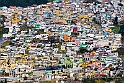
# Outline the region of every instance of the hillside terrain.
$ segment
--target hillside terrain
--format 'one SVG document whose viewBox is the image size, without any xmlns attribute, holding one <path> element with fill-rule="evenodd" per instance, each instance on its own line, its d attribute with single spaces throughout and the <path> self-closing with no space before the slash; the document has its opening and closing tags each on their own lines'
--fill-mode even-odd
<svg viewBox="0 0 124 83">
<path fill-rule="evenodd" d="M 6 7 L 13 6 L 19 6 L 24 7 L 29 6 L 35 4 L 44 4 L 48 2 L 49 1 L 51 0 L 10 0 L 12 1 L 8 0 L 0 0 L 0 6 L 8 6 Z"/>
</svg>

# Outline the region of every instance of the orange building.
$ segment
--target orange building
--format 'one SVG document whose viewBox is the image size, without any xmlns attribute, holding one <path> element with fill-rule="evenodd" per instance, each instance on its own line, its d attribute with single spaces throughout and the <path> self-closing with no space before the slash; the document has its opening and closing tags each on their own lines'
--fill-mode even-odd
<svg viewBox="0 0 124 83">
<path fill-rule="evenodd" d="M 68 40 L 68 35 L 66 34 L 64 34 L 64 41 L 67 42 Z"/>
</svg>

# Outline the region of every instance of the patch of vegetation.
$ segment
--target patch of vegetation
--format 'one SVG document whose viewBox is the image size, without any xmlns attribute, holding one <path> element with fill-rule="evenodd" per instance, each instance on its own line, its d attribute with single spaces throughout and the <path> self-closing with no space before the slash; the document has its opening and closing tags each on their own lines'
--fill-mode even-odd
<svg viewBox="0 0 124 83">
<path fill-rule="evenodd" d="M 124 20 L 122 20 L 121 22 L 120 20 L 120 25 L 123 25 L 124 24 Z"/>
<path fill-rule="evenodd" d="M 57 53 L 60 54 L 66 54 L 66 51 L 64 50 L 58 50 Z"/>
<path fill-rule="evenodd" d="M 3 45 L 0 46 L 4 47 L 10 44 L 11 42 L 12 41 L 7 41 L 1 44 Z"/>
<path fill-rule="evenodd" d="M 72 31 L 71 35 L 74 36 L 74 37 L 79 35 L 79 33 L 73 32 Z"/>
<path fill-rule="evenodd" d="M 120 30 L 120 25 L 118 25 L 112 28 L 112 32 L 115 32 L 113 33 L 118 34 Z"/>
<path fill-rule="evenodd" d="M 117 51 L 119 55 L 120 58 L 124 59 L 124 48 L 118 48 Z"/>
<path fill-rule="evenodd" d="M 1 30 L 0 33 L 0 39 L 2 39 L 3 35 Z"/>
<path fill-rule="evenodd" d="M 7 0 L 0 0 L 0 4 L 1 2 L 0 6 L 8 6 L 6 7 L 13 6 L 20 6 L 24 7 L 29 6 L 35 4 L 39 4 L 37 5 L 41 4 L 44 4 L 48 2 L 48 1 L 52 1 L 50 0 L 11 0 L 13 1 Z"/>
<path fill-rule="evenodd" d="M 90 52 L 92 51 L 88 51 L 87 48 L 80 47 L 79 51 L 77 52 L 80 54 L 82 54 L 86 52 Z"/>
<path fill-rule="evenodd" d="M 58 44 L 57 46 L 58 50 L 61 50 L 61 44 Z"/>
</svg>

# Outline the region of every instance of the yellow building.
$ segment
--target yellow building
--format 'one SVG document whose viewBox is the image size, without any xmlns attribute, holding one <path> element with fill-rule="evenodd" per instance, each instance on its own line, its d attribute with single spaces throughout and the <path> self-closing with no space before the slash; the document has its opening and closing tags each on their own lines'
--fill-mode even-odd
<svg viewBox="0 0 124 83">
<path fill-rule="evenodd" d="M 89 77 L 94 76 L 95 72 L 89 72 L 84 75 L 89 76 L 91 76 Z"/>
<path fill-rule="evenodd" d="M 10 68 L 12 68 L 16 67 L 16 63 L 15 65 L 14 63 L 10 65 Z"/>
<path fill-rule="evenodd" d="M 115 46 L 111 46 L 109 47 L 113 50 L 111 51 L 116 51 L 117 49 L 117 47 Z"/>
<path fill-rule="evenodd" d="M 112 31 L 111 28 L 106 28 L 107 33 L 108 32 L 111 32 Z"/>
<path fill-rule="evenodd" d="M 87 20 L 88 22 L 92 22 L 92 18 L 88 17 Z"/>
<path fill-rule="evenodd" d="M 42 60 L 47 61 L 51 60 L 50 59 L 50 57 L 48 56 L 44 56 L 42 59 Z"/>
<path fill-rule="evenodd" d="M 65 5 L 66 4 L 69 4 L 69 0 L 64 0 Z"/>
<path fill-rule="evenodd" d="M 90 18 L 86 15 L 80 15 L 79 18 L 82 19 L 88 19 Z"/>
<path fill-rule="evenodd" d="M 61 46 L 61 50 L 65 50 L 65 46 Z"/>
<path fill-rule="evenodd" d="M 7 49 L 1 48 L 0 47 L 0 52 L 5 52 L 6 50 Z"/>
<path fill-rule="evenodd" d="M 79 63 L 78 67 L 83 67 L 83 68 L 88 66 L 89 63 L 88 62 L 84 62 L 80 64 Z"/>
<path fill-rule="evenodd" d="M 60 19 L 59 22 L 61 22 L 65 24 L 66 22 L 66 20 L 64 19 Z"/>
<path fill-rule="evenodd" d="M 59 10 L 55 10 L 55 11 L 58 16 L 60 11 Z"/>
<path fill-rule="evenodd" d="M 57 64 L 57 61 L 53 61 L 51 62 L 53 67 L 54 66 Z"/>
<path fill-rule="evenodd" d="M 16 12 L 12 14 L 12 25 L 14 23 L 18 23 L 19 21 L 18 17 L 18 13 Z"/>
<path fill-rule="evenodd" d="M 22 11 L 18 11 L 18 14 L 22 14 Z"/>
</svg>

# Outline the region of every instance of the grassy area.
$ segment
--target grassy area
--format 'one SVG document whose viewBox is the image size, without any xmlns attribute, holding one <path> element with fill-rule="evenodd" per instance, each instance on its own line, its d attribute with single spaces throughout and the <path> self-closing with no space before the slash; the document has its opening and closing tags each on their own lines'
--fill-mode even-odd
<svg viewBox="0 0 124 83">
<path fill-rule="evenodd" d="M 1 28 L 0 29 L 0 39 L 2 39 L 3 35 Z"/>
<path fill-rule="evenodd" d="M 56 83 L 56 81 L 44 81 L 42 82 L 38 82 L 41 83 Z M 14 82 L 17 83 L 34 83 L 32 82 Z"/>
<path fill-rule="evenodd" d="M 42 83 L 56 83 L 56 81 L 45 81 L 43 82 L 39 82 Z"/>
<path fill-rule="evenodd" d="M 3 45 L 0 46 L 4 47 L 10 44 L 11 41 L 7 41 L 1 44 Z"/>
<path fill-rule="evenodd" d="M 57 53 L 60 54 L 66 54 L 66 51 L 64 50 L 58 50 Z"/>
<path fill-rule="evenodd" d="M 115 32 L 113 33 L 118 34 L 120 30 L 120 25 L 118 25 L 112 28 L 112 32 Z"/>
<path fill-rule="evenodd" d="M 124 56 L 123 54 L 121 58 L 124 60 Z"/>
</svg>

